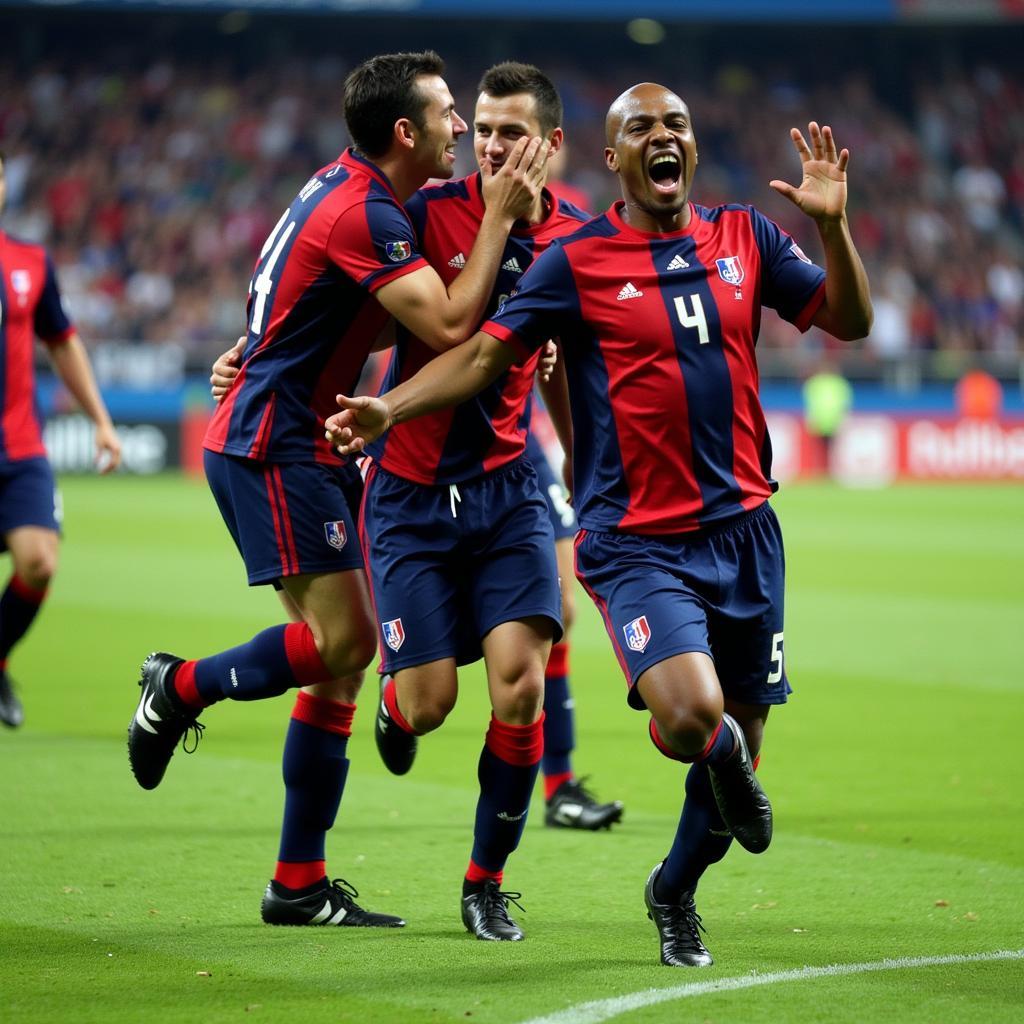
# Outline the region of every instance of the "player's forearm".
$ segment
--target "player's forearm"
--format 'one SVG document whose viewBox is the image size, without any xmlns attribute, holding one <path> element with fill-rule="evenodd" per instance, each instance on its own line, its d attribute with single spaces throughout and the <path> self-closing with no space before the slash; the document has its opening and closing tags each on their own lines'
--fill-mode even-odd
<svg viewBox="0 0 1024 1024">
<path fill-rule="evenodd" d="M 555 365 L 551 378 L 547 381 L 540 381 L 539 385 L 547 410 L 564 453 L 571 456 L 573 449 L 573 430 L 564 362 L 560 357 Z"/>
<path fill-rule="evenodd" d="M 825 253 L 826 280 L 825 285 L 825 302 L 819 316 L 814 319 L 815 324 L 841 340 L 850 341 L 866 337 L 872 327 L 873 313 L 868 278 L 862 262 L 851 237 L 848 222 L 845 215 L 838 220 L 817 223 Z"/>
<path fill-rule="evenodd" d="M 512 352 L 488 334 L 479 332 L 463 344 L 433 359 L 412 377 L 381 397 L 388 407 L 390 426 L 436 410 L 460 404 L 472 397 L 497 378 L 512 362 Z"/>
<path fill-rule="evenodd" d="M 65 342 L 50 349 L 52 361 L 57 374 L 81 408 L 97 427 L 111 425 L 111 420 L 107 409 L 99 391 L 85 347 L 76 332 Z"/>
</svg>

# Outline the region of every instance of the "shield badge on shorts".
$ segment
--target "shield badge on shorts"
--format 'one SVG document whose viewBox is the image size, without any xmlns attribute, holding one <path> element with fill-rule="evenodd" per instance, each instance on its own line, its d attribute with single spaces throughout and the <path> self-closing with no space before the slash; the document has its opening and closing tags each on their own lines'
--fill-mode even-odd
<svg viewBox="0 0 1024 1024">
<path fill-rule="evenodd" d="M 401 618 L 382 622 L 382 632 L 384 640 L 388 647 L 397 652 L 403 644 L 405 637 L 405 633 Z"/>
<path fill-rule="evenodd" d="M 324 523 L 325 534 L 328 544 L 333 548 L 337 550 L 344 548 L 347 542 L 347 533 L 344 521 L 333 521 Z"/>
<path fill-rule="evenodd" d="M 627 645 L 632 651 L 643 652 L 651 639 L 652 633 L 645 615 L 643 615 L 626 624 L 623 629 Z"/>
</svg>

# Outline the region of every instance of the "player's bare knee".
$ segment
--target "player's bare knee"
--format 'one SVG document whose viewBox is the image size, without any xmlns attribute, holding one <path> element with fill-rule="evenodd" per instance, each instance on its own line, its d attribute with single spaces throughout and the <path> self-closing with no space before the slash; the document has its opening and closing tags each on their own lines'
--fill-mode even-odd
<svg viewBox="0 0 1024 1024">
<path fill-rule="evenodd" d="M 544 692 L 542 672 L 529 671 L 524 673 L 514 682 L 501 688 L 500 693 L 495 696 L 494 709 L 498 718 L 510 724 L 528 725 L 533 723 L 539 717 L 543 704 Z"/>
<path fill-rule="evenodd" d="M 317 643 L 322 659 L 335 678 L 351 676 L 364 671 L 371 663 L 376 653 L 376 641 L 372 632 L 362 632 L 317 638 Z"/>
<path fill-rule="evenodd" d="M 700 706 L 694 707 L 679 706 L 660 712 L 656 720 L 659 734 L 667 745 L 680 754 L 687 757 L 699 754 L 709 742 L 720 719 L 720 711 L 716 718 L 713 708 Z"/>
<path fill-rule="evenodd" d="M 19 560 L 16 570 L 17 575 L 25 584 L 35 590 L 41 591 L 46 589 L 55 575 L 57 567 L 57 560 L 56 553 L 44 549 L 40 549 Z"/>
<path fill-rule="evenodd" d="M 421 695 L 413 706 L 404 711 L 405 717 L 416 733 L 423 734 L 436 730 L 442 725 L 453 708 L 455 703 L 454 697 L 447 694 L 437 694 Z"/>
</svg>

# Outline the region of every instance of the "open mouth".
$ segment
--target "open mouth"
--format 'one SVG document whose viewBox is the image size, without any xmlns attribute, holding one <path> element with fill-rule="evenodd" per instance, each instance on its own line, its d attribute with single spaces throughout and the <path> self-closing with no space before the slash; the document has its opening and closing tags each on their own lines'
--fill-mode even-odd
<svg viewBox="0 0 1024 1024">
<path fill-rule="evenodd" d="M 670 193 L 675 191 L 680 183 L 682 172 L 682 166 L 678 157 L 673 153 L 662 153 L 657 155 L 649 162 L 648 169 L 649 176 L 656 189 L 661 192 Z"/>
</svg>

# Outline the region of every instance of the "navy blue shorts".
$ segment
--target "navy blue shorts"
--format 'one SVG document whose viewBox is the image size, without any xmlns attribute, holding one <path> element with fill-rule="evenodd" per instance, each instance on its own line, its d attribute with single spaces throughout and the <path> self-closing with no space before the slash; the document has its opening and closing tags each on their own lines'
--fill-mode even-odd
<svg viewBox="0 0 1024 1024">
<path fill-rule="evenodd" d="M 381 672 L 393 672 L 452 656 L 460 666 L 481 658 L 481 639 L 493 628 L 505 622 L 543 615 L 553 622 L 556 641 L 561 635 L 561 601 L 551 528 L 532 465 L 522 457 L 506 466 L 457 486 L 423 485 L 395 476 L 374 463 L 368 469 L 361 521 L 361 536 L 381 637 Z"/>
<path fill-rule="evenodd" d="M 245 563 L 250 585 L 271 584 L 284 577 L 315 573 L 329 573 L 362 568 L 363 562 L 355 526 L 362 489 L 361 475 L 354 465 L 336 466 L 313 463 L 267 463 L 204 450 L 204 466 L 207 479 L 224 520 Z"/>
<path fill-rule="evenodd" d="M 574 510 L 565 498 L 565 490 L 561 482 L 557 477 L 541 445 L 532 432 L 528 433 L 525 453 L 527 458 L 533 466 L 537 476 L 540 491 L 548 506 L 548 513 L 555 539 L 559 540 L 574 538 L 578 530 L 578 525 Z"/>
<path fill-rule="evenodd" d="M 600 611 L 629 686 L 628 701 L 633 708 L 645 707 L 634 683 L 646 669 L 670 657 L 687 652 L 705 652 L 713 658 L 724 696 L 748 704 L 782 704 L 790 691 L 783 658 L 784 552 L 779 523 L 767 502 L 752 511 L 699 533 L 665 536 L 580 532 L 576 546 L 576 573 Z"/>
<path fill-rule="evenodd" d="M 2 537 L 16 528 L 28 526 L 41 527 L 59 532 L 63 516 L 60 496 L 50 464 L 46 458 L 39 457 L 0 463 L 0 550 L 7 549 Z"/>
</svg>

